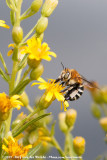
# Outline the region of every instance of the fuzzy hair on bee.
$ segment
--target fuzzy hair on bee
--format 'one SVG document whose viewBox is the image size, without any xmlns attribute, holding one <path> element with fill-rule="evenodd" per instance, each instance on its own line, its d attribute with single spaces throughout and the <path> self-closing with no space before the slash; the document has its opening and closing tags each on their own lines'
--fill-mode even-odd
<svg viewBox="0 0 107 160">
<path fill-rule="evenodd" d="M 61 62 L 63 69 L 60 75 L 56 80 L 55 83 L 60 82 L 60 85 L 65 86 L 65 89 L 60 92 L 65 93 L 64 98 L 65 96 L 65 100 L 73 101 L 79 99 L 83 93 L 84 91 L 85 86 L 87 86 L 91 88 L 96 88 L 96 86 L 94 86 L 94 84 L 86 79 L 81 75 L 74 69 L 65 68 L 63 64 Z"/>
</svg>

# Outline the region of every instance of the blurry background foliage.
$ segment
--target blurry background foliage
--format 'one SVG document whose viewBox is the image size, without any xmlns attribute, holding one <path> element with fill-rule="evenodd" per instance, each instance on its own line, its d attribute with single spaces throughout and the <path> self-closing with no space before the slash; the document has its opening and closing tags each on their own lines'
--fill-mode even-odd
<svg viewBox="0 0 107 160">
<path fill-rule="evenodd" d="M 98 82 L 101 86 L 107 84 L 107 76 L 106 72 L 107 64 L 107 1 L 105 0 L 102 1 L 98 0 L 80 0 L 82 1 L 74 0 L 70 1 L 68 0 L 59 1 L 59 5 L 49 19 L 49 23 L 48 28 L 45 32 L 45 36 L 44 41 L 47 41 L 52 50 L 58 55 L 57 59 L 53 59 L 50 63 L 43 62 L 45 69 L 42 77 L 52 78 L 54 79 L 58 77 L 59 74 L 62 69 L 60 62 L 62 61 L 65 66 L 71 68 L 75 69 L 89 80 L 94 80 Z M 70 102 L 70 107 L 76 109 L 78 114 L 77 119 L 73 133 L 74 136 L 83 136 L 86 141 L 86 149 L 85 153 L 83 157 L 88 160 L 96 158 L 99 154 L 105 153 L 106 147 L 104 140 L 105 134 L 99 125 L 98 120 L 94 118 L 90 112 L 90 106 L 92 102 L 91 95 L 90 97 L 89 92 L 85 91 L 83 95 L 79 100 L 74 102 Z M 8 49 L 6 47 L 12 41 L 10 37 L 10 31 L 0 28 L 0 35 L 2 38 L 0 44 L 0 48 L 2 49 L 2 53 L 7 53 Z M 7 24 L 11 26 L 9 19 L 9 10 L 5 4 L 5 0 L 0 0 L 0 19 L 4 19 Z M 35 17 L 34 15 L 30 20 L 23 21 L 22 26 L 24 29 L 25 35 L 29 30 L 40 16 L 38 12 Z M 29 95 L 30 103 L 32 106 L 36 95 L 43 93 L 35 88 L 37 87 L 31 88 L 30 84 L 26 91 Z M 55 101 L 48 110 L 48 111 L 53 113 L 54 119 L 58 122 L 58 114 L 60 112 L 60 108 L 59 103 Z M 62 147 L 63 147 L 63 140 L 64 136 L 59 129 L 58 123 L 56 122 L 56 131 L 55 135 Z M 4 92 L 8 93 L 7 87 L 5 82 L 0 78 L 0 86 L 1 92 L 6 91 Z M 9 68 L 13 67 L 12 66 L 10 58 L 5 54 L 3 56 L 7 63 Z M 23 2 L 22 12 L 32 3 L 29 0 Z M 58 155 L 57 151 L 53 149 L 48 155 Z M 13 115 L 13 119 L 15 119 L 17 113 L 16 109 Z M 24 108 L 21 109 L 24 110 Z"/>
</svg>

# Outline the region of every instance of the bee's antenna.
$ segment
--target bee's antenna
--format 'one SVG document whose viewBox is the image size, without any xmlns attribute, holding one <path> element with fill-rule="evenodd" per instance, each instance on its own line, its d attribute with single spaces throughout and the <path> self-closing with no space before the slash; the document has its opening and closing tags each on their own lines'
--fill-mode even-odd
<svg viewBox="0 0 107 160">
<path fill-rule="evenodd" d="M 64 70 L 65 68 L 62 62 L 61 63 L 61 64 L 63 68 Z"/>
</svg>

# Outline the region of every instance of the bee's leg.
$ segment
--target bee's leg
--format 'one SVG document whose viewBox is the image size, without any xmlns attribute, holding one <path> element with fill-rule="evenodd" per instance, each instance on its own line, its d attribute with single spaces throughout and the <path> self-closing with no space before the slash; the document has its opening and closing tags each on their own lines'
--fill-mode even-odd
<svg viewBox="0 0 107 160">
<path fill-rule="evenodd" d="M 62 79 L 59 78 L 58 77 L 55 81 L 56 84 L 58 82 Z"/>
<path fill-rule="evenodd" d="M 65 82 L 63 81 L 59 84 L 63 86 L 65 85 Z"/>
</svg>

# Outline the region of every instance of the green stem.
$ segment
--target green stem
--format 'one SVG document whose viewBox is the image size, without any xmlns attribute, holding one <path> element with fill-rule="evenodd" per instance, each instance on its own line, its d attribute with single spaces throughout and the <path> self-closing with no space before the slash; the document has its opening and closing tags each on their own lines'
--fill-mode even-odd
<svg viewBox="0 0 107 160">
<path fill-rule="evenodd" d="M 31 67 L 29 67 L 25 72 L 23 75 L 23 76 L 20 81 L 20 82 L 23 81 L 28 74 L 31 70 Z"/>
<path fill-rule="evenodd" d="M 9 135 L 6 134 L 10 131 L 11 120 L 12 116 L 12 110 L 11 108 L 8 119 L 5 121 L 5 127 L 6 125 L 5 130 L 5 135 L 4 133 L 5 137 Z"/>
<path fill-rule="evenodd" d="M 62 150 L 60 146 L 54 137 L 52 137 L 52 143 L 54 146 L 58 151 L 61 156 L 64 160 L 67 160 L 66 156 Z"/>
<path fill-rule="evenodd" d="M 13 89 L 14 89 L 15 79 L 17 71 L 17 62 L 15 61 L 13 61 L 13 66 L 11 78 L 9 85 L 9 92 L 10 94 Z M 5 121 L 5 126 L 6 124 L 5 131 L 5 137 L 6 135 L 10 130 L 11 120 L 12 114 L 12 110 L 14 109 L 11 109 L 9 115 L 8 119 Z"/>
<path fill-rule="evenodd" d="M 75 158 L 73 158 L 74 157 L 76 156 L 75 152 L 73 150 L 73 139 L 71 134 L 69 130 L 66 132 L 65 139 L 65 147 L 64 148 L 65 154 L 71 157 L 72 157 L 72 158 L 72 160 L 75 160 Z"/>
<path fill-rule="evenodd" d="M 31 8 L 29 8 L 21 15 L 20 19 L 21 21 L 25 19 L 30 17 L 31 16 L 35 14 L 35 12 L 33 12 L 32 13 Z M 28 12 L 29 12 L 29 13 L 28 14 Z"/>
<path fill-rule="evenodd" d="M 15 85 L 15 81 L 17 70 L 17 61 L 13 61 L 13 66 L 11 78 L 10 83 L 9 89 L 9 93 L 13 91 L 11 90 L 13 90 Z"/>
<path fill-rule="evenodd" d="M 15 86 L 19 83 L 22 71 L 22 69 L 20 69 L 17 75 L 17 80 L 16 78 Z"/>
<path fill-rule="evenodd" d="M 17 72 L 17 61 L 14 61 L 13 59 L 13 65 L 11 79 L 9 85 L 9 94 L 13 91 L 15 84 L 15 80 Z M 16 19 L 15 25 L 20 25 L 20 16 L 21 8 L 22 0 L 18 0 L 17 3 Z M 10 130 L 11 121 L 12 115 L 12 110 L 14 109 L 11 109 L 9 115 L 8 119 L 5 121 L 6 126 L 5 129 L 5 137 L 6 135 Z M 17 57 L 18 51 L 17 46 L 16 48 L 16 55 Z"/>
<path fill-rule="evenodd" d="M 21 5 L 23 0 L 18 0 L 17 3 L 17 7 L 16 16 L 16 20 L 15 25 L 19 26 L 20 24 L 20 17 L 21 9 Z"/>
<path fill-rule="evenodd" d="M 23 39 L 20 45 L 21 46 L 31 34 L 35 31 L 36 27 L 36 24 L 28 33 Z"/>
<path fill-rule="evenodd" d="M 25 107 L 29 110 L 28 111 L 32 113 L 34 111 L 32 107 L 29 105 L 28 105 Z"/>
</svg>

